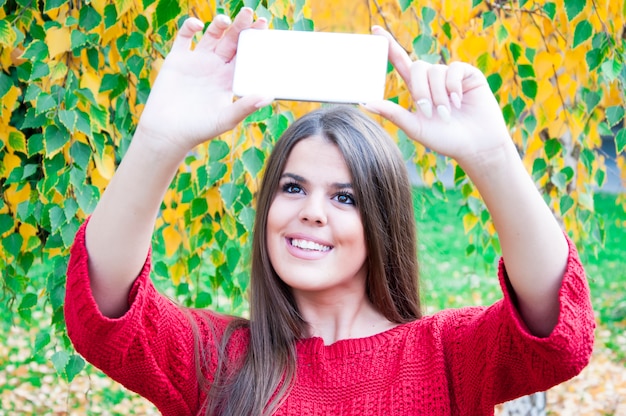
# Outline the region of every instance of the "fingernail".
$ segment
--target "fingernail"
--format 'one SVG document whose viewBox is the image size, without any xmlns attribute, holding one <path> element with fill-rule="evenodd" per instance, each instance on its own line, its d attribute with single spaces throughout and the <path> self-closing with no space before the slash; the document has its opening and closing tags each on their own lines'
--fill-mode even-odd
<svg viewBox="0 0 626 416">
<path fill-rule="evenodd" d="M 450 94 L 450 99 L 452 103 L 456 109 L 460 109 L 461 107 L 461 100 L 458 94 L 454 92 Z"/>
<path fill-rule="evenodd" d="M 219 14 L 221 15 L 216 16 L 216 20 L 218 20 L 222 23 L 227 24 L 225 25 L 230 25 L 232 21 L 231 20 L 227 15 Z"/>
<path fill-rule="evenodd" d="M 437 105 L 437 112 L 439 116 L 444 122 L 449 123 L 451 120 L 451 115 L 450 111 L 447 107 L 443 105 L 439 105 L 438 107 Z"/>
<path fill-rule="evenodd" d="M 274 101 L 274 100 L 273 96 L 272 98 L 264 98 L 259 101 L 255 104 L 255 108 L 259 108 L 264 107 L 270 104 Z"/>
<path fill-rule="evenodd" d="M 417 104 L 424 115 L 428 118 L 432 118 L 433 113 L 432 108 L 432 104 L 430 100 L 424 98 L 417 101 Z"/>
</svg>

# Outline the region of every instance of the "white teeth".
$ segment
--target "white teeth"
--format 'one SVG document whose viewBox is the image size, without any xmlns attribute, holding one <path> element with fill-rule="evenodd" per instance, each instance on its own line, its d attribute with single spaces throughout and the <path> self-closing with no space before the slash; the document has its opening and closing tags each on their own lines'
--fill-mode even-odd
<svg viewBox="0 0 626 416">
<path fill-rule="evenodd" d="M 292 239 L 291 242 L 292 245 L 299 248 L 309 250 L 320 251 L 324 252 L 330 250 L 330 247 L 316 243 L 311 241 L 298 239 Z"/>
</svg>

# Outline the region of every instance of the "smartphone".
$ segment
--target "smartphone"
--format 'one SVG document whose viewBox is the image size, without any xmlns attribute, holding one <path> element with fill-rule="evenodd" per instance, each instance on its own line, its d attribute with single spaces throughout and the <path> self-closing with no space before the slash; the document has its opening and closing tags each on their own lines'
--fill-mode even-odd
<svg viewBox="0 0 626 416">
<path fill-rule="evenodd" d="M 384 98 L 388 51 L 388 40 L 381 36 L 362 34 L 247 29 L 240 33 L 236 57 L 233 85 L 233 94 L 240 96 L 259 94 L 278 99 L 288 100 L 342 103 L 363 103 Z"/>
</svg>

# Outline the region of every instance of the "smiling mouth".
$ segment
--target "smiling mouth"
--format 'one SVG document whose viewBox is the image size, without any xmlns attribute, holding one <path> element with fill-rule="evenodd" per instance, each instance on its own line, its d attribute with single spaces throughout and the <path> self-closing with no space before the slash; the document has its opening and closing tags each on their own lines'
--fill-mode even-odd
<svg viewBox="0 0 626 416">
<path fill-rule="evenodd" d="M 325 252 L 330 250 L 331 247 L 313 242 L 308 240 L 296 239 L 290 239 L 290 244 L 293 246 L 304 250 L 311 251 Z"/>
</svg>

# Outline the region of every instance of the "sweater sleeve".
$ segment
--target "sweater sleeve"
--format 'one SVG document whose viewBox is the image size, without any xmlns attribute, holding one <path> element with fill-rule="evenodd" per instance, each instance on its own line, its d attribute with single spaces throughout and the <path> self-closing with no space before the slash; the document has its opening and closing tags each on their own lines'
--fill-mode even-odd
<svg viewBox="0 0 626 416">
<path fill-rule="evenodd" d="M 529 332 L 516 307 L 515 296 L 510 286 L 503 260 L 499 262 L 499 279 L 505 298 L 488 308 L 465 308 L 454 312 L 445 342 L 451 372 L 450 376 L 452 393 L 451 402 L 461 414 L 492 414 L 473 411 L 481 408 L 485 412 L 493 412 L 493 405 L 525 395 L 546 390 L 577 375 L 588 363 L 593 349 L 595 322 L 587 279 L 573 242 L 568 238 L 569 252 L 567 264 L 559 294 L 560 311 L 557 325 L 548 337 L 538 338 Z"/>
<path fill-rule="evenodd" d="M 150 279 L 150 254 L 129 293 L 129 309 L 121 318 L 111 319 L 101 314 L 92 295 L 88 271 L 88 255 L 85 243 L 86 222 L 80 227 L 71 250 L 67 276 L 65 307 L 65 316 L 68 334 L 77 351 L 90 362 L 115 380 L 153 402 L 164 415 L 195 415 L 200 404 L 201 394 L 196 376 L 195 343 L 194 332 L 206 343 L 207 339 L 206 320 L 200 318 L 199 314 L 182 308 L 157 292 Z"/>
</svg>

